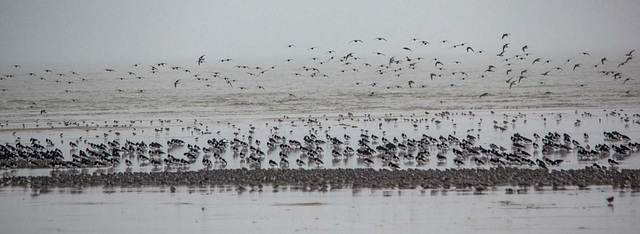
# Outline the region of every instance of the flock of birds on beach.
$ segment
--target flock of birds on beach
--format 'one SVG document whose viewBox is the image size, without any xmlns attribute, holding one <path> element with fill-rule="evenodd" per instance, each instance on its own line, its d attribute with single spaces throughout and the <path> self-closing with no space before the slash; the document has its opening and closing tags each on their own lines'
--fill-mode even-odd
<svg viewBox="0 0 640 234">
<path fill-rule="evenodd" d="M 326 126 L 317 118 L 299 118 L 291 123 L 300 122 L 308 127 L 308 133 L 301 139 L 290 138 L 276 126 L 265 125 L 266 129 L 250 124 L 247 134 L 242 134 L 241 128 L 230 125 L 235 131 L 232 137 L 219 136 L 220 132 L 214 133 L 195 120 L 193 126 L 182 127 L 182 130 L 203 137 L 214 134 L 219 137 L 208 138 L 205 145 L 187 144 L 182 140 L 175 138 L 166 142 L 122 141 L 120 132 L 111 130 L 95 137 L 82 137 L 65 142 L 61 133 L 59 143 L 69 145 L 71 157 L 67 156 L 56 145 L 58 140 L 30 138 L 26 142 L 14 133 L 15 142 L 7 142 L 0 146 L 0 169 L 30 168 L 114 168 L 124 163 L 129 170 L 135 165 L 141 167 L 150 166 L 157 170 L 166 169 L 189 170 L 191 165 L 198 164 L 204 169 L 225 168 L 229 160 L 238 160 L 243 167 L 256 169 L 265 167 L 285 169 L 306 168 L 322 168 L 328 157 L 333 163 L 356 159 L 358 165 L 365 167 L 379 167 L 391 169 L 402 169 L 405 165 L 418 166 L 428 164 L 433 158 L 441 167 L 451 160 L 457 168 L 474 165 L 479 168 L 494 167 L 542 168 L 559 167 L 564 160 L 552 156 L 576 152 L 579 161 L 593 162 L 592 167 L 607 169 L 607 166 L 594 163 L 605 158 L 614 170 L 619 164 L 618 160 L 626 158 L 640 150 L 640 145 L 628 136 L 617 131 L 603 132 L 602 136 L 607 143 L 591 146 L 589 142 L 590 136 L 585 133 L 581 136 L 572 136 L 566 133 L 551 132 L 524 136 L 516 132 L 510 136 L 510 144 L 493 143 L 483 146 L 475 143 L 481 134 L 473 135 L 473 129 L 469 129 L 466 136 L 459 138 L 454 134 L 434 136 L 423 134 L 418 138 L 411 138 L 405 133 L 395 136 L 388 136 L 382 126 L 399 121 L 409 122 L 415 129 L 424 124 L 439 125 L 446 121 L 453 121 L 451 112 L 443 111 L 430 118 L 398 118 L 394 117 L 376 118 L 366 115 L 361 120 L 375 123 L 383 135 L 376 135 L 365 129 L 360 129 L 360 134 L 354 136 L 346 134 L 330 135 L 331 128 Z M 509 125 L 526 116 L 520 114 L 515 116 L 504 115 L 502 123 L 494 119 L 493 130 L 499 133 L 505 131 Z M 638 113 L 631 116 L 613 111 L 606 115 L 619 117 L 622 122 L 640 124 Z M 266 139 L 257 139 L 255 131 L 267 131 L 271 133 Z M 84 127 L 81 122 L 65 123 L 66 127 Z M 169 127 L 154 128 L 156 134 L 169 131 Z M 340 120 L 353 120 L 353 115 L 340 115 Z M 171 152 L 178 152 L 187 149 L 183 155 L 174 156 Z M 462 112 L 461 116 L 474 116 L 472 112 Z M 348 124 L 343 124 L 345 130 L 354 127 Z M 578 119 L 573 125 L 579 126 L 582 122 Z M 591 117 L 591 113 L 585 112 L 582 116 Z M 115 134 L 115 139 L 110 140 L 111 134 Z M 138 122 L 131 121 L 129 127 Z M 283 123 L 287 118 L 277 120 Z M 158 120 L 168 123 L 172 120 Z"/>
<path fill-rule="evenodd" d="M 627 135 L 616 131 L 606 131 L 596 136 L 549 132 L 524 136 L 516 132 L 509 136 L 510 142 L 476 143 L 482 135 L 467 131 L 467 135 L 447 134 L 423 135 L 411 138 L 405 132 L 395 136 L 386 134 L 382 125 L 398 121 L 409 122 L 415 128 L 429 124 L 437 126 L 451 119 L 452 112 L 443 111 L 430 118 L 375 118 L 368 115 L 355 119 L 378 124 L 379 135 L 362 128 L 359 134 L 333 133 L 317 118 L 298 118 L 296 121 L 308 127 L 308 132 L 301 138 L 291 137 L 274 126 L 266 125 L 266 129 L 250 124 L 246 135 L 239 127 L 232 135 L 224 136 L 202 128 L 202 123 L 196 122 L 181 129 L 205 139 L 206 143 L 190 144 L 179 138 L 174 138 L 164 142 L 121 139 L 124 135 L 114 129 L 97 136 L 65 140 L 62 132 L 59 139 L 34 137 L 24 140 L 14 131 L 14 141 L 0 144 L 0 170 L 5 171 L 26 168 L 79 169 L 91 168 L 104 169 L 122 168 L 123 163 L 129 173 L 135 168 L 151 167 L 153 171 L 174 171 L 192 173 L 191 167 L 203 169 L 198 171 L 222 171 L 232 161 L 239 163 L 242 168 L 258 169 L 269 168 L 291 173 L 324 167 L 324 163 L 342 163 L 355 159 L 358 168 L 379 168 L 402 172 L 420 168 L 434 160 L 443 169 L 448 164 L 461 169 L 478 168 L 514 170 L 531 169 L 528 173 L 561 170 L 565 154 L 576 154 L 578 160 L 588 163 L 586 174 L 598 175 L 595 171 L 616 171 L 621 161 L 638 153 L 640 144 Z M 192 83 L 199 88 L 222 88 L 237 92 L 256 90 L 282 89 L 283 98 L 296 99 L 301 95 L 295 91 L 271 86 L 260 78 L 284 76 L 317 79 L 339 80 L 336 85 L 364 87 L 361 92 L 372 97 L 385 90 L 429 88 L 432 81 L 439 80 L 454 88 L 469 80 L 494 78 L 501 79 L 500 86 L 507 90 L 518 89 L 521 83 L 544 86 L 545 82 L 540 77 L 601 76 L 623 85 L 635 84 L 635 80 L 625 67 L 634 62 L 635 50 L 613 57 L 591 56 L 590 52 L 582 51 L 563 59 L 540 56 L 533 52 L 535 46 L 511 42 L 509 33 L 495 36 L 502 46 L 495 48 L 482 48 L 466 42 L 454 43 L 447 40 L 431 41 L 418 38 L 403 40 L 400 47 L 383 37 L 345 41 L 347 50 L 342 51 L 290 44 L 282 46 L 282 53 L 293 56 L 267 65 L 246 64 L 242 58 L 226 58 L 210 59 L 211 55 L 194 56 L 194 64 L 186 66 L 158 62 L 145 65 L 138 63 L 123 69 L 105 68 L 101 71 L 60 71 L 52 69 L 29 70 L 30 66 L 17 64 L 10 67 L 10 72 L 0 76 L 0 96 L 4 92 L 24 92 L 7 81 L 35 79 L 45 85 L 56 84 L 53 88 L 62 94 L 75 92 L 91 85 L 97 79 L 108 79 L 117 89 L 99 91 L 114 97 L 122 93 L 147 93 L 146 88 L 131 85 L 130 80 L 145 82 L 162 83 L 156 74 L 161 73 L 168 77 L 166 89 L 184 89 L 185 83 Z M 493 121 L 493 132 L 502 133 L 522 115 L 504 115 L 504 121 Z M 425 58 L 431 47 L 447 50 L 460 59 Z M 640 115 L 629 116 L 611 111 L 608 116 L 618 116 L 622 121 L 640 124 Z M 64 122 L 63 127 L 87 128 L 87 134 L 93 126 L 82 122 Z M 38 109 L 40 115 L 47 115 L 47 105 L 31 102 L 30 108 Z M 472 90 L 478 99 L 499 94 L 478 89 Z M 366 80 L 374 77 L 392 81 L 392 85 Z M 606 143 L 591 145 L 588 141 L 600 136 Z M 256 131 L 269 132 L 268 137 L 258 139 L 255 135 Z M 338 122 L 355 118 L 350 114 L 339 116 Z M 575 87 L 580 88 L 592 85 L 576 80 Z M 346 79 L 357 74 L 366 78 L 355 81 Z M 169 130 L 169 127 L 155 128 L 156 135 Z M 477 68 L 466 66 L 479 61 L 486 64 Z M 625 91 L 626 95 L 637 95 L 632 86 Z M 539 90 L 542 96 L 554 95 L 550 90 Z M 136 136 L 136 120 L 129 124 Z M 60 144 L 68 145 L 69 152 L 62 152 Z M 269 170 L 250 170 L 258 174 Z M 286 117 L 277 122 L 291 121 Z M 353 127 L 345 123 L 344 130 Z M 185 152 L 180 156 L 172 152 Z M 590 118 L 590 112 L 582 115 Z M 472 115 L 464 112 L 455 114 Z M 8 127 L 0 123 L 0 128 Z M 158 120 L 167 123 L 171 120 Z"/>
<path fill-rule="evenodd" d="M 516 45 L 509 41 L 511 34 L 505 33 L 497 38 L 503 45 L 499 48 L 480 49 L 469 43 L 455 43 L 445 40 L 433 42 L 417 38 L 410 39 L 394 50 L 386 52 L 374 49 L 381 43 L 390 43 L 386 38 L 377 37 L 370 40 L 356 39 L 346 42 L 355 51 L 365 48 L 372 50 L 369 54 L 352 52 L 338 52 L 330 49 L 323 51 L 314 45 L 306 48 L 292 44 L 283 47 L 284 51 L 305 50 L 313 58 L 287 58 L 280 62 L 272 65 L 258 65 L 240 64 L 243 59 L 222 58 L 210 63 L 206 53 L 196 58 L 192 69 L 177 65 L 170 65 L 164 62 L 147 65 L 135 64 L 129 69 L 119 70 L 105 67 L 104 72 L 111 75 L 114 82 L 126 80 L 154 80 L 153 74 L 172 71 L 184 73 L 173 73 L 172 88 L 178 88 L 186 82 L 200 82 L 202 88 L 226 86 L 230 89 L 241 90 L 256 89 L 265 91 L 265 84 L 260 84 L 260 76 L 266 76 L 272 71 L 291 64 L 301 65 L 284 76 L 319 78 L 330 78 L 335 77 L 346 78 L 355 73 L 365 73 L 397 80 L 394 85 L 383 87 L 377 82 L 357 82 L 351 85 L 371 87 L 365 91 L 371 96 L 385 89 L 412 88 L 427 88 L 431 79 L 449 79 L 451 88 L 468 79 L 481 79 L 493 76 L 505 78 L 504 89 L 512 89 L 523 82 L 545 83 L 535 79 L 546 76 L 558 76 L 568 72 L 592 71 L 594 75 L 601 75 L 619 81 L 623 84 L 633 81 L 632 74 L 625 74 L 620 68 L 633 61 L 635 49 L 615 58 L 600 57 L 592 58 L 589 52 L 580 52 L 571 58 L 558 59 L 538 56 L 530 50 L 530 46 L 526 44 Z M 92 75 L 74 71 L 64 72 L 47 69 L 39 71 L 23 71 L 21 65 L 14 64 L 10 74 L 5 74 L 0 77 L 0 91 L 8 91 L 12 87 L 2 86 L 2 80 L 30 78 L 67 85 L 59 91 L 72 92 L 86 85 L 91 85 Z M 460 55 L 460 60 L 449 60 L 437 58 L 426 58 L 421 56 L 429 53 L 428 48 L 437 46 L 442 49 L 448 47 L 452 52 Z M 495 54 L 500 60 L 480 68 L 465 68 L 461 67 L 466 61 L 480 55 L 490 58 L 496 58 L 489 54 Z M 145 93 L 144 87 L 132 91 L 127 83 L 121 87 L 115 90 L 103 90 L 107 92 L 132 92 Z M 228 75 L 214 69 L 229 69 L 234 68 L 239 71 Z M 255 82 L 247 82 L 253 86 L 235 84 L 240 80 L 251 79 Z M 289 94 L 286 98 L 297 98 L 295 91 L 281 90 Z M 496 94 L 479 91 L 478 98 Z M 411 78 L 407 79 L 400 78 L 409 75 L 420 79 Z M 580 88 L 589 84 L 575 83 Z M 626 93 L 631 95 L 634 90 L 629 88 Z M 550 95 L 554 92 L 546 91 L 542 95 Z M 217 84 L 216 80 L 224 82 Z M 284 75 L 281 71 L 278 76 Z"/>
</svg>

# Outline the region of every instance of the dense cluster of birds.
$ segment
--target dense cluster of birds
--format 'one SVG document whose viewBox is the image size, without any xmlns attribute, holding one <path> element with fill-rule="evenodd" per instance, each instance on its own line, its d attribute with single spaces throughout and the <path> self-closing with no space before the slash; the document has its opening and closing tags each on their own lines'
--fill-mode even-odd
<svg viewBox="0 0 640 234">
<path fill-rule="evenodd" d="M 439 167 L 451 162 L 458 167 L 519 167 L 547 169 L 560 166 L 564 161 L 553 156 L 575 152 L 579 161 L 593 161 L 592 167 L 607 169 L 606 165 L 599 165 L 597 161 L 606 159 L 611 168 L 617 168 L 620 161 L 639 151 L 640 145 L 628 136 L 617 131 L 603 132 L 604 144 L 588 145 L 590 137 L 587 133 L 575 138 L 566 133 L 550 132 L 541 136 L 536 133 L 529 137 L 516 133 L 510 136 L 510 144 L 505 146 L 500 143 L 490 143 L 487 147 L 475 143 L 481 134 L 473 135 L 473 129 L 468 130 L 466 136 L 459 138 L 454 134 L 434 136 L 423 134 L 418 138 L 411 138 L 405 133 L 388 137 L 384 130 L 382 135 L 376 135 L 362 128 L 359 135 L 354 136 L 347 134 L 331 135 L 329 129 L 324 129 L 319 119 L 298 119 L 309 127 L 308 133 L 300 139 L 290 139 L 275 126 L 264 129 L 258 129 L 250 123 L 249 135 L 241 135 L 239 127 L 232 137 L 208 138 L 205 145 L 187 144 L 181 139 L 170 139 L 166 143 L 123 140 L 118 139 L 108 140 L 109 133 L 95 138 L 106 143 L 95 143 L 89 138 L 80 138 L 67 142 L 70 148 L 71 160 L 65 160 L 64 154 L 51 139 L 45 139 L 44 144 L 38 139 L 32 138 L 25 144 L 19 136 L 15 141 L 0 145 L 0 169 L 23 168 L 112 168 L 124 163 L 128 169 L 134 166 L 173 169 L 188 169 L 195 164 L 204 169 L 225 168 L 230 160 L 238 160 L 243 167 L 256 169 L 265 167 L 286 169 L 301 168 L 322 168 L 328 157 L 334 163 L 355 159 L 360 166 L 395 169 L 402 169 L 406 166 L 423 166 L 436 159 Z M 362 121 L 377 122 L 380 131 L 385 122 L 409 121 L 416 129 L 423 122 L 439 125 L 451 116 L 451 112 L 443 111 L 430 118 L 401 119 L 389 117 L 381 118 L 365 117 Z M 501 132 L 508 128 L 508 124 L 524 116 L 520 114 L 512 117 L 502 116 L 506 119 L 502 122 L 494 120 L 493 125 L 494 131 Z M 207 129 L 202 129 L 195 126 L 182 127 L 182 131 L 190 131 L 206 136 L 213 133 Z M 266 131 L 271 132 L 266 139 L 258 139 L 254 135 L 255 131 Z M 155 128 L 155 132 L 169 131 L 169 127 Z M 171 152 L 186 151 L 177 157 Z M 630 121 L 628 115 L 621 120 Z M 464 115 L 474 115 L 470 112 Z M 613 111 L 611 115 L 619 114 Z"/>
<path fill-rule="evenodd" d="M 221 58 L 210 66 L 205 53 L 195 60 L 195 67 L 190 69 L 177 65 L 170 65 L 164 62 L 146 65 L 137 63 L 127 70 L 104 69 L 116 81 L 135 79 L 149 79 L 154 73 L 173 71 L 188 74 L 174 80 L 172 88 L 177 88 L 185 82 L 203 82 L 200 87 L 213 87 L 217 85 L 215 80 L 222 80 L 224 85 L 232 89 L 243 90 L 252 89 L 265 90 L 264 84 L 257 83 L 261 79 L 253 79 L 252 86 L 234 85 L 238 81 L 267 75 L 272 71 L 291 64 L 300 65 L 291 71 L 284 71 L 285 75 L 297 77 L 324 78 L 349 75 L 355 73 L 363 73 L 390 78 L 396 78 L 397 84 L 381 88 L 378 82 L 355 82 L 354 85 L 372 87 L 366 91 L 373 95 L 380 91 L 372 88 L 386 89 L 409 88 L 426 88 L 430 80 L 448 78 L 452 87 L 462 80 L 474 78 L 484 78 L 492 76 L 505 78 L 505 88 L 511 89 L 518 86 L 521 82 L 545 83 L 535 78 L 550 76 L 559 76 L 569 72 L 588 71 L 595 75 L 602 75 L 625 84 L 633 79 L 630 74 L 625 74 L 620 68 L 633 61 L 635 49 L 614 58 L 601 57 L 592 59 L 589 52 L 579 52 L 574 56 L 562 59 L 542 57 L 537 57 L 528 44 L 516 45 L 509 41 L 511 34 L 505 33 L 495 38 L 503 44 L 498 48 L 479 49 L 468 43 L 453 43 L 448 40 L 441 40 L 433 43 L 427 40 L 415 38 L 402 42 L 404 45 L 386 52 L 378 51 L 378 47 L 389 49 L 379 43 L 390 43 L 386 38 L 377 37 L 370 40 L 356 39 L 346 42 L 355 51 L 338 51 L 329 49 L 322 52 L 316 45 L 302 49 L 309 58 L 287 58 L 272 65 L 262 65 L 240 64 L 243 59 Z M 84 75 L 74 71 L 65 72 L 46 69 L 39 71 L 23 71 L 21 65 L 15 64 L 10 74 L 3 74 L 0 80 L 30 78 L 69 85 L 64 91 L 69 92 L 78 84 L 89 83 L 93 80 Z M 426 58 L 419 55 L 425 55 L 428 47 L 448 48 L 454 53 L 465 54 L 458 60 L 449 60 L 437 58 Z M 490 62 L 480 69 L 459 66 L 466 63 L 465 59 L 474 60 L 473 55 L 495 58 L 494 54 L 500 59 Z M 229 74 L 214 70 L 221 68 L 234 68 L 244 72 Z M 289 43 L 283 50 L 300 52 L 298 46 Z M 373 44 L 368 49 L 373 51 L 364 54 L 353 52 L 363 50 L 364 44 Z M 124 86 L 116 92 L 145 92 L 144 88 L 131 91 Z M 409 74 L 422 79 L 405 80 L 399 78 Z M 479 98 L 494 94 L 486 92 L 479 92 Z M 295 93 L 289 93 L 288 98 L 296 98 Z M 579 83 L 575 86 L 582 87 L 588 84 Z M 546 91 L 543 95 L 552 95 L 551 91 Z M 626 93 L 631 94 L 634 89 L 629 89 Z M 3 86 L 2 91 L 10 89 Z M 279 77 L 284 72 L 278 72 Z"/>
<path fill-rule="evenodd" d="M 445 192 L 452 189 L 482 194 L 499 186 L 510 186 L 503 190 L 508 194 L 526 194 L 532 188 L 537 191 L 551 190 L 564 190 L 569 186 L 576 186 L 582 189 L 592 185 L 609 185 L 621 189 L 630 189 L 634 192 L 640 190 L 640 170 L 625 169 L 617 171 L 611 171 L 588 167 L 583 169 L 545 171 L 547 170 L 501 167 L 488 169 L 430 170 L 411 169 L 395 171 L 389 170 L 376 170 L 364 168 L 348 169 L 271 170 L 252 170 L 240 169 L 220 170 L 180 171 L 156 173 L 128 172 L 97 174 L 58 173 L 51 176 L 22 176 L 0 177 L 0 188 L 7 186 L 22 187 L 29 187 L 36 195 L 49 192 L 55 187 L 78 188 L 93 186 L 102 187 L 108 190 L 119 187 L 128 188 L 132 187 L 153 186 L 169 187 L 169 191 L 173 193 L 183 186 L 196 188 L 218 187 L 226 191 L 232 191 L 234 187 L 236 193 L 249 192 L 261 192 L 271 188 L 275 192 L 280 190 L 311 191 L 324 192 L 346 188 L 357 190 L 364 188 L 379 189 L 419 189 L 424 192 L 430 188 L 432 193 Z M 610 197 L 605 200 L 611 204 L 614 199 Z"/>
</svg>

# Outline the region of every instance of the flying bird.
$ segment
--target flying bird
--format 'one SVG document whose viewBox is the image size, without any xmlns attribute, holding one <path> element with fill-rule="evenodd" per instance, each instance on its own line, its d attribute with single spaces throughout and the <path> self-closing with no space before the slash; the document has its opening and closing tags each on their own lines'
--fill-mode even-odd
<svg viewBox="0 0 640 234">
<path fill-rule="evenodd" d="M 431 73 L 430 75 L 430 79 L 433 80 L 433 77 L 438 76 L 434 73 Z"/>
<path fill-rule="evenodd" d="M 376 37 L 376 38 L 373 39 L 375 40 L 382 41 L 386 41 L 384 42 L 388 41 L 384 38 L 380 37 Z"/>
<path fill-rule="evenodd" d="M 351 42 L 355 43 L 359 43 L 357 42 L 362 43 L 363 43 L 363 41 L 358 39 L 353 39 L 355 40 L 352 40 L 348 43 L 353 43 Z"/>
<path fill-rule="evenodd" d="M 390 65 L 395 62 L 395 55 L 393 58 L 392 56 L 389 60 L 388 66 L 392 66 Z"/>
<path fill-rule="evenodd" d="M 178 85 L 181 79 L 179 79 L 175 81 L 174 84 L 174 88 L 177 88 L 177 83 Z"/>
<path fill-rule="evenodd" d="M 472 51 L 470 52 L 475 52 L 472 47 L 467 47 L 466 50 L 467 52 Z"/>
<path fill-rule="evenodd" d="M 502 51 L 504 52 L 508 47 L 509 49 L 509 44 L 511 43 L 507 43 L 502 46 Z"/>
<path fill-rule="evenodd" d="M 486 92 L 482 94 L 478 97 L 481 98 L 485 96 L 488 96 L 489 94 L 490 93 Z"/>
<path fill-rule="evenodd" d="M 204 63 L 205 60 L 204 57 L 206 54 L 204 54 L 198 58 L 197 63 L 199 67 L 202 63 Z"/>
<path fill-rule="evenodd" d="M 502 34 L 501 40 L 502 38 L 502 40 L 506 37 L 511 35 L 509 33 L 506 33 Z"/>
<path fill-rule="evenodd" d="M 533 62 L 532 64 L 536 64 L 534 63 L 539 62 L 541 61 L 541 58 L 536 58 Z"/>
<path fill-rule="evenodd" d="M 627 57 L 631 57 L 633 53 L 635 50 L 636 49 L 632 50 L 628 53 L 626 55 Z"/>
</svg>

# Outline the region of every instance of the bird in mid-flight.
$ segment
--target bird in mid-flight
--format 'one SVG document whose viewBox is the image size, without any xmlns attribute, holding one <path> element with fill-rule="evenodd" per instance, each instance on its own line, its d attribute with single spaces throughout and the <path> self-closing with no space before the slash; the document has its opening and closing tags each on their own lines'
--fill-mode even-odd
<svg viewBox="0 0 640 234">
<path fill-rule="evenodd" d="M 205 60 L 204 57 L 206 54 L 203 54 L 203 55 L 199 57 L 197 62 L 198 66 L 202 64 L 202 62 L 203 64 Z"/>
</svg>

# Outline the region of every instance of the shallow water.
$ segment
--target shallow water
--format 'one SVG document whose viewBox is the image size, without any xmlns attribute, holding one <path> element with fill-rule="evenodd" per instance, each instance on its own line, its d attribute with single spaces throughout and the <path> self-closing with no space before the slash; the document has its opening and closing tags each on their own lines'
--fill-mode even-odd
<svg viewBox="0 0 640 234">
<path fill-rule="evenodd" d="M 262 191 L 238 193 L 230 188 L 198 188 L 178 187 L 176 193 L 171 193 L 167 187 L 147 187 L 142 188 L 111 188 L 55 189 L 49 193 L 31 194 L 28 189 L 16 188 L 0 188 L 1 209 L 9 212 L 0 212 L 0 224 L 6 233 L 67 233 L 86 232 L 97 233 L 132 232 L 137 233 L 214 232 L 308 232 L 321 233 L 422 232 L 443 231 L 457 233 L 479 232 L 484 233 L 538 232 L 557 233 L 600 233 L 604 231 L 616 233 L 632 233 L 640 227 L 637 222 L 638 208 L 638 192 L 613 190 L 609 187 L 595 187 L 585 190 L 575 188 L 559 191 L 547 190 L 505 194 L 505 187 L 494 188 L 482 193 L 451 190 L 360 190 L 345 189 L 328 192 L 305 192 L 281 187 L 277 193 L 265 186 Z M 614 204 L 610 207 L 605 198 L 615 196 Z"/>
<path fill-rule="evenodd" d="M 38 138 L 43 145 L 44 139 L 54 139 L 55 147 L 61 149 L 67 161 L 72 160 L 71 155 L 77 154 L 79 149 L 89 148 L 88 143 L 105 143 L 116 139 L 122 144 L 127 140 L 132 141 L 157 142 L 163 145 L 163 150 L 167 153 L 159 158 L 166 158 L 169 153 L 178 158 L 187 158 L 182 155 L 188 151 L 187 146 L 168 148 L 166 142 L 172 139 L 182 139 L 187 144 L 209 147 L 206 141 L 213 138 L 219 139 L 224 138 L 231 140 L 236 137 L 247 142 L 250 135 L 255 140 L 262 141 L 261 149 L 267 154 L 261 164 L 261 168 L 269 168 L 269 160 L 280 162 L 279 149 L 268 150 L 265 144 L 270 136 L 274 134 L 302 142 L 304 136 L 313 133 L 320 139 L 325 140 L 325 133 L 345 141 L 343 135 L 348 134 L 353 138 L 337 149 L 340 153 L 348 146 L 358 149 L 357 142 L 361 134 L 375 135 L 389 139 L 397 138 L 402 141 L 401 134 L 405 133 L 408 139 L 420 139 L 423 134 L 435 137 L 452 135 L 460 139 L 470 135 L 478 137 L 474 145 L 488 148 L 491 143 L 507 148 L 507 153 L 512 151 L 510 138 L 515 132 L 532 139 L 534 132 L 542 136 L 550 132 L 566 133 L 585 147 L 599 144 L 618 145 L 627 143 L 621 142 L 605 141 L 603 132 L 618 131 L 630 137 L 633 142 L 640 142 L 640 124 L 636 123 L 640 118 L 636 109 L 628 109 L 612 114 L 612 110 L 540 111 L 517 112 L 513 111 L 475 111 L 471 116 L 468 112 L 452 111 L 450 115 L 437 115 L 433 113 L 411 116 L 411 114 L 379 114 L 380 119 L 357 117 L 352 118 L 324 117 L 310 118 L 319 121 L 313 123 L 294 117 L 275 119 L 236 119 L 225 123 L 206 119 L 196 123 L 179 122 L 161 123 L 137 122 L 134 127 L 118 128 L 67 128 L 28 130 L 19 129 L 20 124 L 13 124 L 7 127 L 13 129 L 1 131 L 0 142 L 13 144 L 18 137 L 23 144 L 29 144 L 29 138 Z M 640 169 L 640 152 L 634 151 L 627 156 L 611 154 L 588 160 L 579 160 L 576 150 L 543 154 L 541 148 L 533 149 L 529 143 L 526 149 L 532 156 L 532 160 L 541 159 L 545 156 L 551 159 L 563 159 L 561 166 L 552 168 L 572 169 L 581 168 L 597 163 L 601 165 L 608 165 L 607 159 L 612 158 L 620 162 L 620 168 Z M 154 167 L 144 163 L 133 154 L 123 154 L 120 164 L 98 170 L 105 173 L 123 171 L 199 170 L 205 168 L 201 162 L 203 158 L 212 158 L 201 153 L 196 160 L 186 168 Z M 453 161 L 455 155 L 451 150 L 443 151 L 434 148 L 430 150 L 432 157 L 426 164 L 419 165 L 414 161 L 400 160 L 401 168 L 443 169 L 460 167 L 475 168 L 472 157 L 465 158 L 463 166 L 456 166 Z M 330 152 L 335 148 L 328 143 L 320 146 L 324 149 L 323 168 L 362 168 L 367 166 L 356 156 L 333 158 Z M 228 163 L 224 168 L 248 168 L 251 166 L 235 154 L 230 148 L 222 156 Z M 5 175 L 48 175 L 52 169 L 21 169 L 12 171 L 5 171 Z M 294 161 L 303 153 L 295 148 L 289 155 L 290 168 L 298 168 Z M 438 153 L 442 153 L 450 159 L 442 163 L 434 157 Z M 380 168 L 384 167 L 379 158 L 373 158 L 374 162 L 373 168 Z M 69 140 L 79 142 L 78 149 L 71 149 L 68 144 Z M 135 164 L 129 168 L 123 163 L 125 159 L 129 159 Z M 80 173 L 91 173 L 96 169 L 82 169 Z M 505 131 L 495 130 L 494 125 L 506 127 Z M 302 168 L 315 168 L 315 164 L 309 163 Z M 385 121 L 384 119 L 398 118 L 398 121 Z M 584 132 L 590 136 L 587 141 L 583 136 Z M 189 127 L 197 127 L 202 131 L 195 131 Z M 424 119 L 424 121 L 412 121 L 408 119 Z M 249 126 L 256 127 L 251 134 Z M 218 164 L 213 169 L 223 167 Z M 159 133 L 154 129 L 163 129 Z M 115 132 L 121 133 L 116 137 Z M 628 122 L 623 119 L 629 117 Z M 581 123 L 575 124 L 578 119 Z"/>
</svg>

